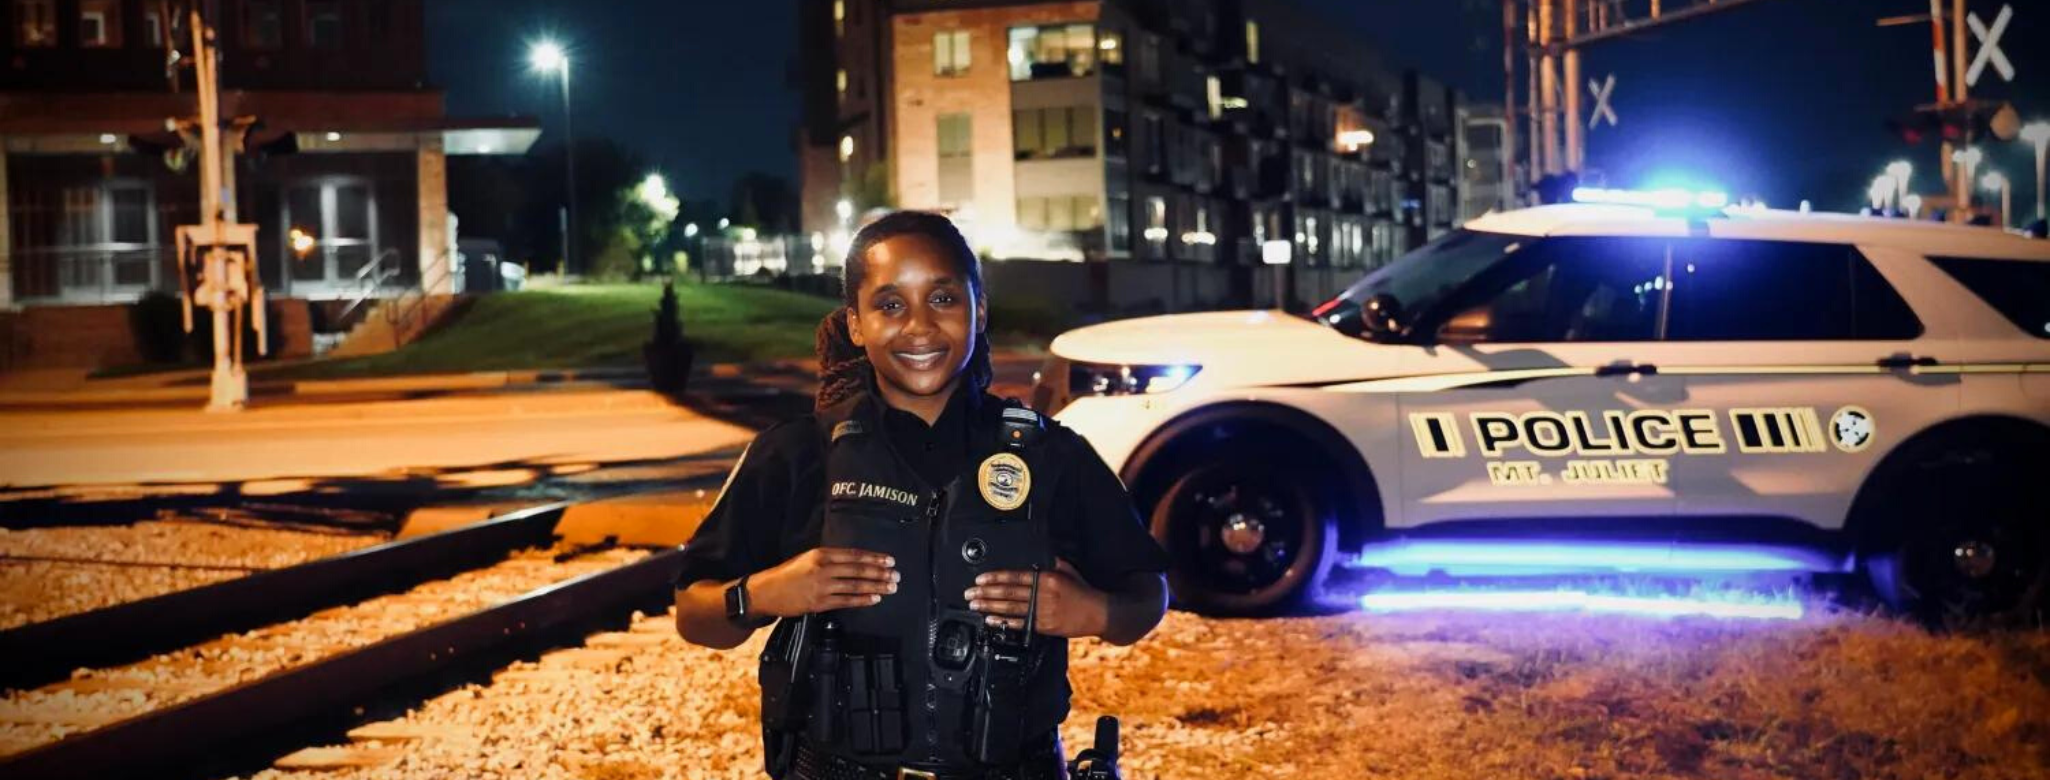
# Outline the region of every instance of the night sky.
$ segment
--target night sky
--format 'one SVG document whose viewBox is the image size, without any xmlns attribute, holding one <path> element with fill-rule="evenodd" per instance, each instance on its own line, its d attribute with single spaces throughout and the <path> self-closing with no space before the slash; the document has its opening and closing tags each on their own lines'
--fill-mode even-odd
<svg viewBox="0 0 2050 780">
<path fill-rule="evenodd" d="M 1811 198 L 1819 209 L 1855 209 L 1873 175 L 1890 159 L 1911 159 L 1918 190 L 1937 191 L 1935 144 L 1909 148 L 1885 130 L 1884 121 L 1934 97 L 1927 25 L 1878 28 L 1878 17 L 1927 12 L 1926 0 L 1766 0 L 1585 52 L 1585 77 L 1618 76 L 1614 106 L 1623 124 L 1591 131 L 1589 157 L 1616 185 L 1693 184 L 1764 196 L 1776 206 Z M 541 117 L 551 137 L 561 129 L 559 97 L 552 82 L 526 73 L 526 43 L 551 33 L 573 49 L 577 131 L 616 139 L 646 157 L 686 196 L 725 199 L 734 178 L 755 169 L 795 180 L 794 132 L 798 99 L 788 77 L 795 54 L 795 0 L 720 2 L 660 0 L 430 0 L 431 76 L 447 92 L 449 111 L 458 116 L 521 114 Z M 1500 3 L 1492 0 L 1296 0 L 1351 24 L 1384 47 L 1393 65 L 1414 65 L 1466 91 L 1475 100 L 1500 101 Z M 2050 40 L 2050 1 L 2020 0 L 2002 46 L 2018 72 L 2014 85 L 2002 85 L 1989 67 L 1973 96 L 2012 99 L 2025 120 L 2050 119 L 2050 47 L 2023 43 Z M 2017 211 L 2033 205 L 2032 151 L 2014 142 L 1989 146 L 1990 163 L 2014 180 Z M 1971 0 L 1971 9 L 1990 23 L 1999 0 Z"/>
</svg>

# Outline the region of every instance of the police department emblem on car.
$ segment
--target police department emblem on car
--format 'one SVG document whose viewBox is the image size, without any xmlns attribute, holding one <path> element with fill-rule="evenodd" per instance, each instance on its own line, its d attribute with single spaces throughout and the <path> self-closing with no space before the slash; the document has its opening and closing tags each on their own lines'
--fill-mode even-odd
<svg viewBox="0 0 2050 780">
<path fill-rule="evenodd" d="M 1017 455 L 1007 452 L 995 454 L 984 460 L 979 469 L 978 480 L 981 495 L 988 504 L 1001 511 L 1012 511 L 1022 506 L 1028 497 L 1031 486 L 1031 475 L 1025 462 Z"/>
</svg>

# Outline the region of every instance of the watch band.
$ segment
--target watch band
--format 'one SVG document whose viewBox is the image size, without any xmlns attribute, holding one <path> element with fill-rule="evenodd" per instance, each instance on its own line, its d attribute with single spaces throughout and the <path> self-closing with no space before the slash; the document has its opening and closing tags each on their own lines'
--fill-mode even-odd
<svg viewBox="0 0 2050 780">
<path fill-rule="evenodd" d="M 747 587 L 749 575 L 744 575 L 726 589 L 725 596 L 727 620 L 734 625 L 750 628 L 758 628 L 773 621 L 773 618 L 765 618 L 754 611 L 751 597 Z"/>
</svg>

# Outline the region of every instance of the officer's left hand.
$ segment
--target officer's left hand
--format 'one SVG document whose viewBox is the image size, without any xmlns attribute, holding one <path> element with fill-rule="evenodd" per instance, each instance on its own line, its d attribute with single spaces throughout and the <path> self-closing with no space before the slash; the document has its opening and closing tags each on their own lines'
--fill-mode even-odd
<svg viewBox="0 0 2050 780">
<path fill-rule="evenodd" d="M 1065 560 L 1057 559 L 1057 570 L 1040 574 L 1035 631 L 1040 634 L 1072 638 L 1099 635 L 1107 621 L 1107 598 L 1105 594 L 1087 585 L 1077 570 Z M 977 577 L 975 586 L 965 592 L 970 608 L 987 616 L 986 621 L 993 625 L 1001 624 L 1014 629 L 1022 629 L 1031 599 L 1033 572 L 1010 570 L 985 573 Z"/>
</svg>

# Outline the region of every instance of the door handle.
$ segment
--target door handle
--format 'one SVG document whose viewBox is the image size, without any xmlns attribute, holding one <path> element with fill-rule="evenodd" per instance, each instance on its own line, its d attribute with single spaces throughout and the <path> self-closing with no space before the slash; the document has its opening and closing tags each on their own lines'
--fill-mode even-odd
<svg viewBox="0 0 2050 780">
<path fill-rule="evenodd" d="M 1596 367 L 1594 376 L 1601 377 L 1632 375 L 1639 375 L 1652 376 L 1658 374 L 1658 369 L 1655 365 L 1647 364 L 1623 364 L 1619 363 Z"/>
<path fill-rule="evenodd" d="M 1913 356 L 1902 354 L 1882 358 L 1877 361 L 1878 366 L 1888 369 L 1901 369 L 1915 367 L 1932 367 L 1938 365 L 1939 361 L 1935 358 L 1926 356 Z"/>
</svg>

